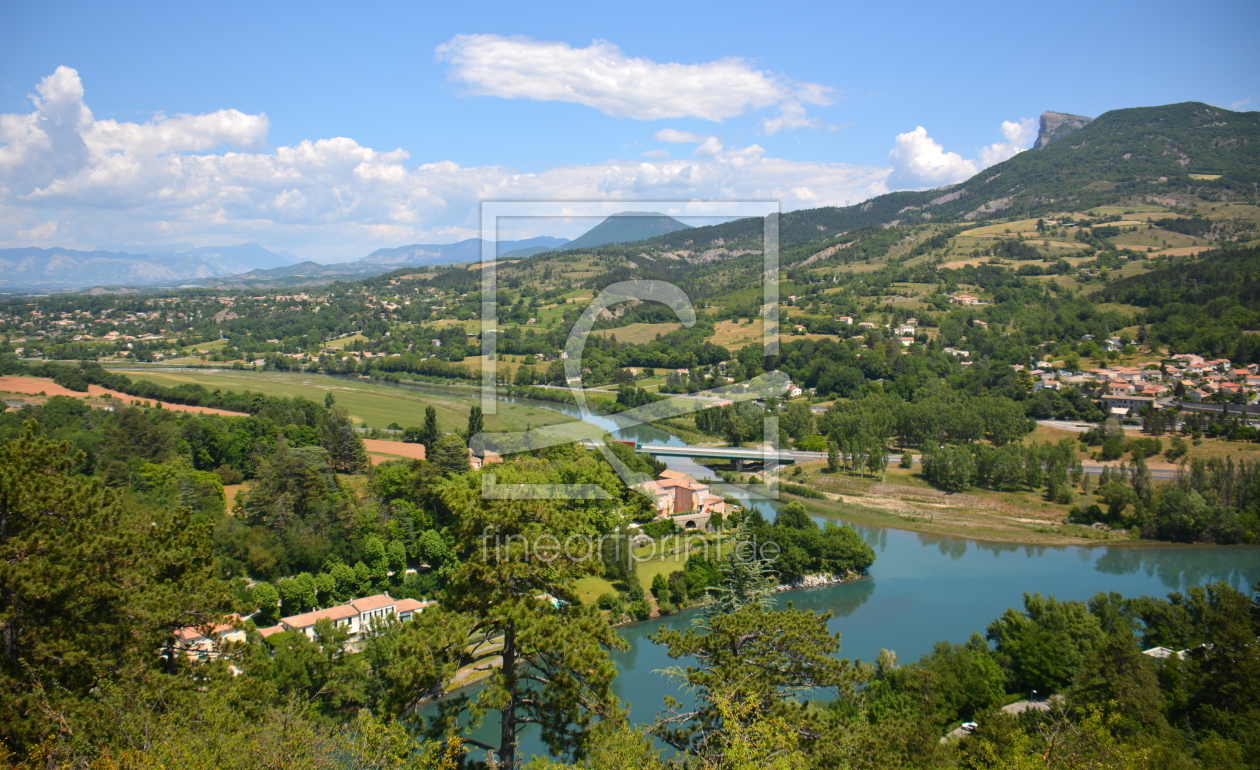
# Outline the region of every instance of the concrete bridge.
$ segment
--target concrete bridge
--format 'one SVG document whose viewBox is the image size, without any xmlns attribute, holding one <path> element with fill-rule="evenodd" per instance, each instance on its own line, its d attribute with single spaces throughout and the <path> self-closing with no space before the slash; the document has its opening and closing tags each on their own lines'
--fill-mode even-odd
<svg viewBox="0 0 1260 770">
<path fill-rule="evenodd" d="M 734 460 L 736 469 L 742 471 L 744 462 L 751 461 L 762 462 L 767 460 L 785 465 L 814 460 L 826 460 L 826 453 L 782 449 L 777 452 L 751 448 L 731 447 L 679 446 L 644 444 L 639 444 L 636 451 L 657 457 L 668 456 Z"/>
</svg>

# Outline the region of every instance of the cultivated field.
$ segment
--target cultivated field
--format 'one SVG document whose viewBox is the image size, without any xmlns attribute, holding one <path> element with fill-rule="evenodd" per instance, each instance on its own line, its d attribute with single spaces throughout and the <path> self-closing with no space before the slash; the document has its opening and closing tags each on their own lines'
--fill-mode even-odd
<svg viewBox="0 0 1260 770">
<path fill-rule="evenodd" d="M 385 428 L 393 422 L 405 427 L 423 425 L 425 407 L 432 405 L 437 412 L 439 428 L 444 431 L 462 430 L 466 427 L 469 408 L 478 402 L 479 390 L 465 386 L 433 386 L 433 393 L 398 388 L 362 380 L 346 380 L 322 375 L 278 372 L 240 372 L 229 370 L 140 370 L 130 368 L 119 370 L 136 380 L 145 380 L 168 386 L 184 383 L 198 383 L 211 390 L 218 389 L 237 392 L 252 391 L 274 396 L 301 397 L 321 403 L 330 391 L 338 404 L 345 407 L 356 424 L 372 428 Z M 498 414 L 485 416 L 486 429 L 490 431 L 521 431 L 529 427 L 572 422 L 572 418 L 552 410 L 521 404 L 499 403 Z"/>
</svg>

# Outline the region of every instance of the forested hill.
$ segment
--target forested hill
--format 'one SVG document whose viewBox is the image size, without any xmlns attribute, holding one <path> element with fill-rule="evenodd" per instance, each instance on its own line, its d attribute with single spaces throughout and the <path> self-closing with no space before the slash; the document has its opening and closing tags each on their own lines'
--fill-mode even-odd
<svg viewBox="0 0 1260 770">
<path fill-rule="evenodd" d="M 1239 361 L 1252 361 L 1260 342 L 1260 247 L 1213 250 L 1197 260 L 1177 260 L 1141 274 L 1119 280 L 1105 288 L 1100 295 L 1106 301 L 1141 307 L 1150 326 L 1148 337 L 1151 342 L 1166 345 L 1178 352 L 1194 352 L 1204 355 L 1229 357 Z"/>
<path fill-rule="evenodd" d="M 1236 112 L 1196 102 L 1109 111 L 1061 141 L 1042 148 L 1025 151 L 958 184 L 933 190 L 889 193 L 853 206 L 810 209 L 785 213 L 780 220 L 780 246 L 786 248 L 865 228 L 947 221 L 973 221 L 997 217 L 1032 216 L 1122 202 L 1148 202 L 1179 206 L 1193 198 L 1218 197 L 1254 199 L 1260 179 L 1260 112 Z M 643 242 L 664 249 L 728 248 L 761 238 L 761 220 L 747 219 L 725 224 L 689 229 L 663 235 Z"/>
</svg>

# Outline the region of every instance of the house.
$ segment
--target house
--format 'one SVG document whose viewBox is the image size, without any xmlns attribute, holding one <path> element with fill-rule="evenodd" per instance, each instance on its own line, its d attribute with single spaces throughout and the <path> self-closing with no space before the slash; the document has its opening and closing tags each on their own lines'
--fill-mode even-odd
<svg viewBox="0 0 1260 770">
<path fill-rule="evenodd" d="M 847 325 L 853 325 L 853 318 L 848 316 L 837 316 L 836 320 Z"/>
<path fill-rule="evenodd" d="M 707 531 L 713 515 L 723 515 L 727 512 L 726 505 L 721 496 L 711 493 L 709 486 L 698 482 L 690 475 L 666 469 L 656 480 L 642 483 L 636 487 L 654 500 L 658 512 L 657 520 L 670 518 L 682 529 Z"/>
<path fill-rule="evenodd" d="M 341 605 L 282 618 L 279 624 L 260 631 L 264 638 L 286 631 L 299 631 L 311 639 L 315 639 L 315 627 L 319 621 L 327 619 L 336 627 L 347 628 L 352 638 L 356 638 L 375 623 L 385 622 L 392 617 L 406 621 L 434 602 L 420 602 L 410 599 L 397 600 L 385 593 L 351 600 Z"/>
<path fill-rule="evenodd" d="M 396 617 L 401 622 L 407 622 L 416 614 L 422 611 L 428 607 L 436 604 L 436 601 L 419 601 L 414 599 L 407 598 L 396 601 L 395 609 Z"/>
<path fill-rule="evenodd" d="M 1106 384 L 1112 395 L 1133 395 L 1136 389 L 1133 383 L 1116 380 L 1111 380 Z"/>
<path fill-rule="evenodd" d="M 869 322 L 862 322 L 857 325 L 861 328 L 870 329 L 876 328 L 876 324 Z"/>
<path fill-rule="evenodd" d="M 915 339 L 911 336 L 903 336 L 898 338 L 898 340 L 902 346 L 906 346 L 907 347 L 915 343 Z"/>
<path fill-rule="evenodd" d="M 977 305 L 982 303 L 977 297 L 965 295 L 958 295 L 950 299 L 954 303 L 964 305 Z"/>
<path fill-rule="evenodd" d="M 1100 399 L 1104 407 L 1112 411 L 1119 409 L 1123 410 L 1125 414 L 1135 413 L 1145 406 L 1154 406 L 1158 408 L 1154 397 L 1127 395 L 1104 395 Z"/>
<path fill-rule="evenodd" d="M 972 325 L 983 329 L 987 329 L 989 324 L 988 323 L 978 319 L 973 319 Z"/>
<path fill-rule="evenodd" d="M 219 653 L 220 645 L 226 642 L 244 642 L 247 634 L 241 624 L 241 617 L 235 613 L 223 618 L 226 622 L 213 626 L 208 636 L 196 627 L 186 627 L 177 629 L 174 633 L 176 650 L 183 652 L 187 657 L 199 660 L 206 660 Z"/>
</svg>

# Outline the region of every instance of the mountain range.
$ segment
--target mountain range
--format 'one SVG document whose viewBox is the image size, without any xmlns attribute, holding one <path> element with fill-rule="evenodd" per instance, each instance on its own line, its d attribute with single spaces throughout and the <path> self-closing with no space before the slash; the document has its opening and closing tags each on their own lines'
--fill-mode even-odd
<svg viewBox="0 0 1260 770">
<path fill-rule="evenodd" d="M 1236 112 L 1201 103 L 1190 102 L 1164 106 L 1113 110 L 1094 119 L 1065 113 L 1045 112 L 1035 147 L 988 168 L 964 182 L 932 190 L 889 193 L 852 206 L 797 210 L 780 217 L 780 248 L 815 242 L 863 228 L 943 222 L 971 222 L 993 217 L 1029 216 L 1127 201 L 1176 206 L 1226 193 L 1254 195 L 1260 180 L 1260 112 Z M 193 282 L 197 285 L 248 288 L 315 285 L 345 278 L 366 277 L 409 266 L 426 267 L 479 261 L 482 241 L 475 238 L 452 244 L 405 246 L 378 250 L 354 262 L 329 265 L 298 261 L 291 255 L 272 252 L 256 244 L 133 254 L 125 252 L 27 248 L 0 249 L 0 290 L 66 289 L 105 285 L 177 286 Z M 609 217 L 573 241 L 547 236 L 499 243 L 499 256 L 521 258 L 557 251 L 614 248 L 613 244 L 643 242 L 691 253 L 705 262 L 753 249 L 763 227 L 755 218 L 696 228 L 655 212 L 624 212 Z"/>
<path fill-rule="evenodd" d="M 33 247 L 0 249 L 0 289 L 22 289 L 29 290 L 83 287 L 99 284 L 123 284 L 182 283 L 215 276 L 290 265 L 299 260 L 287 252 L 273 252 L 256 243 L 245 243 L 240 245 L 193 248 L 170 248 L 140 253 L 106 250 L 83 251 L 59 248 L 46 249 Z"/>
</svg>

